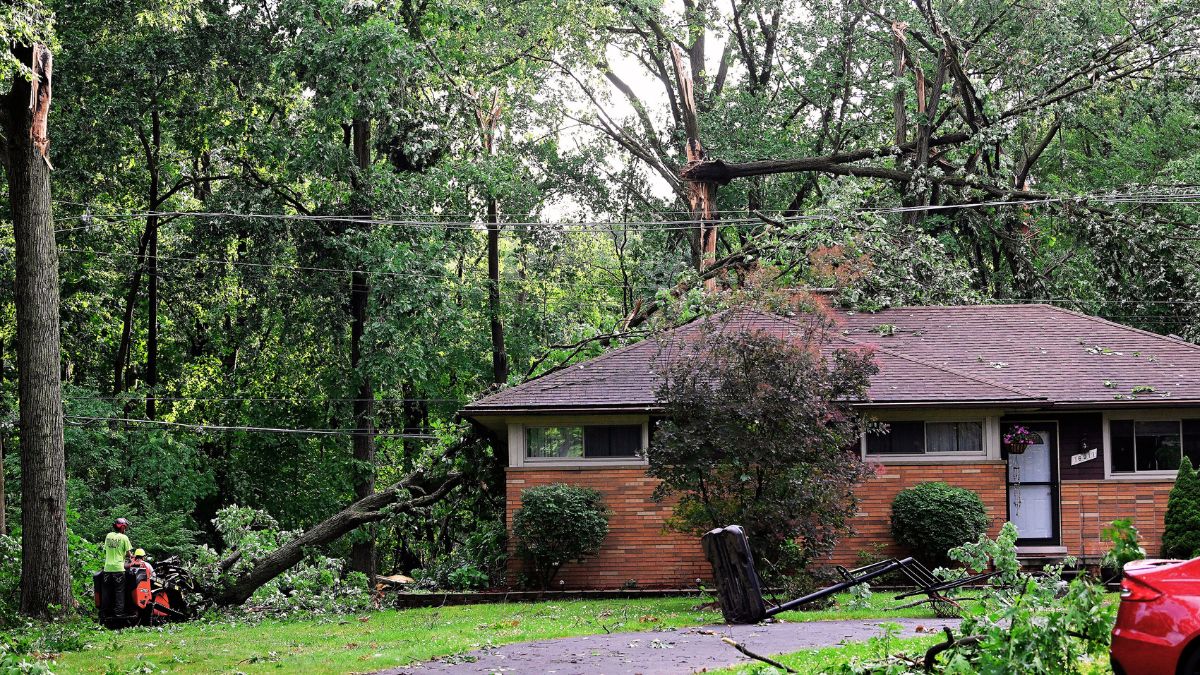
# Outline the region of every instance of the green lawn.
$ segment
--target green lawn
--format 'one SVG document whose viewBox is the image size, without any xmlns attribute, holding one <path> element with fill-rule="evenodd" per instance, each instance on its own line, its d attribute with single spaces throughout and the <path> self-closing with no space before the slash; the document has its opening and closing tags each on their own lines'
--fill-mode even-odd
<svg viewBox="0 0 1200 675">
<path fill-rule="evenodd" d="M 939 634 L 919 637 L 893 639 L 886 645 L 891 649 L 885 649 L 884 645 L 872 642 L 868 643 L 850 643 L 832 647 L 808 649 L 784 655 L 770 656 L 776 661 L 806 675 L 817 675 L 823 673 L 836 673 L 840 666 L 855 658 L 864 659 L 880 658 L 883 654 L 902 652 L 913 654 L 919 654 L 943 639 Z M 709 672 L 715 675 L 775 675 L 782 671 L 762 663 L 752 663 Z"/>
<path fill-rule="evenodd" d="M 155 629 L 132 629 L 117 633 L 98 631 L 86 635 L 88 646 L 81 651 L 63 653 L 57 660 L 56 673 L 121 673 L 139 669 L 182 673 L 277 672 L 335 673 L 371 671 L 464 652 L 475 648 L 539 639 L 700 625 L 722 621 L 718 611 L 696 609 L 700 601 L 692 597 L 637 600 L 578 601 L 499 604 L 371 612 L 356 616 L 241 622 L 196 622 Z M 889 612 L 895 602 L 885 595 L 875 595 L 865 607 L 851 609 L 844 606 L 813 612 L 792 612 L 782 617 L 790 621 L 894 617 L 928 617 L 932 614 L 920 608 Z M 844 596 L 838 599 L 843 605 L 850 600 Z"/>
</svg>

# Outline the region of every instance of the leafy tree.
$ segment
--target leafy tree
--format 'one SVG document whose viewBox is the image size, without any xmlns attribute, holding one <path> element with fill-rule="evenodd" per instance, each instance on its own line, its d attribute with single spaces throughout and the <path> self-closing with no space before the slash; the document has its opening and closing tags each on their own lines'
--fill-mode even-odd
<svg viewBox="0 0 1200 675">
<path fill-rule="evenodd" d="M 517 540 L 517 551 L 528 561 L 533 577 L 540 588 L 546 589 L 560 571 L 563 564 L 597 555 L 608 532 L 608 512 L 600 492 L 590 488 L 564 484 L 552 484 L 528 489 L 522 492 L 521 508 L 513 514 L 513 533 Z"/>
<path fill-rule="evenodd" d="M 755 312 L 731 311 L 712 319 L 699 321 L 678 332 L 663 347 L 662 383 L 657 393 L 666 418 L 656 426 L 649 452 L 649 474 L 662 481 L 655 494 L 657 499 L 678 498 L 671 525 L 680 531 L 698 534 L 712 528 L 740 523 L 746 530 L 756 556 L 767 565 L 783 564 L 783 551 L 795 540 L 797 553 L 789 563 L 803 566 L 832 549 L 856 509 L 855 486 L 872 472 L 859 456 L 858 439 L 866 422 L 849 404 L 862 397 L 876 368 L 869 352 L 835 348 L 819 319 L 779 334 L 754 329 Z"/>
<path fill-rule="evenodd" d="M 1193 468 L 1190 459 L 1185 457 L 1178 470 L 1176 481 L 1169 495 L 1167 508 L 1164 518 L 1163 547 L 1163 556 L 1170 558 L 1190 558 L 1200 553 L 1200 477 Z"/>
</svg>

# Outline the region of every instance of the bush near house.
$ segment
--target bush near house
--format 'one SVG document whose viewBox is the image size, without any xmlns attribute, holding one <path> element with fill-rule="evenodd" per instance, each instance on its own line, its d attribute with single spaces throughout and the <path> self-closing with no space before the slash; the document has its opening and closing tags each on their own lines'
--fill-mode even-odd
<svg viewBox="0 0 1200 675">
<path fill-rule="evenodd" d="M 892 510 L 892 533 L 895 540 L 923 562 L 930 565 L 944 565 L 949 563 L 948 550 L 975 541 L 987 531 L 989 520 L 984 503 L 976 492 L 942 482 L 925 482 L 902 491 L 894 498 Z"/>
<path fill-rule="evenodd" d="M 522 492 L 522 507 L 515 512 L 513 518 L 513 533 L 517 539 L 517 551 L 527 562 L 534 582 L 543 590 L 548 587 L 564 563 L 581 560 L 597 554 L 608 532 L 609 513 L 599 492 L 591 488 L 557 483 L 528 489 Z"/>
<path fill-rule="evenodd" d="M 745 528 L 760 572 L 770 584 L 786 583 L 785 578 L 831 550 L 857 508 L 853 490 L 872 472 L 853 448 L 868 423 L 847 402 L 863 398 L 870 378 L 877 370 L 869 351 L 843 349 L 823 357 L 819 349 L 825 338 L 826 326 L 797 324 L 796 333 L 785 340 L 736 322 L 747 315 L 728 314 L 701 328 L 701 334 L 669 359 L 657 396 L 665 408 L 665 419 L 657 425 L 648 456 L 650 475 L 661 480 L 655 498 L 679 497 L 669 526 L 681 532 L 701 534 L 710 529 L 737 523 Z"/>
<path fill-rule="evenodd" d="M 1163 556 L 1169 558 L 1190 558 L 1200 554 L 1200 480 L 1189 459 L 1185 457 L 1178 471 L 1175 484 L 1169 495 L 1167 510 L 1164 518 L 1163 549 Z"/>
</svg>

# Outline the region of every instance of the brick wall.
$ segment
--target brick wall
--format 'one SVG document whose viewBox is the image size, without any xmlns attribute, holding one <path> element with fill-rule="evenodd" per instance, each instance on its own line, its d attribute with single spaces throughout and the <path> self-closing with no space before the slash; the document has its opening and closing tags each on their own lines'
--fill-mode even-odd
<svg viewBox="0 0 1200 675">
<path fill-rule="evenodd" d="M 658 481 L 647 476 L 643 467 L 569 469 L 507 468 L 507 504 L 506 523 L 511 529 L 513 512 L 520 507 L 522 490 L 554 482 L 586 486 L 599 490 L 612 513 L 609 533 L 598 556 L 580 563 L 568 563 L 559 573 L 554 585 L 566 589 L 590 589 L 619 588 L 629 580 L 636 580 L 639 588 L 692 588 L 697 578 L 711 579 L 711 571 L 701 549 L 698 538 L 666 531 L 663 522 L 670 516 L 673 504 L 668 502 L 656 503 L 650 497 Z M 523 563 L 514 555 L 509 555 L 510 582 L 515 582 Z"/>
<path fill-rule="evenodd" d="M 629 579 L 637 580 L 639 588 L 692 587 L 696 578 L 709 579 L 712 575 L 697 538 L 664 530 L 664 520 L 671 515 L 672 503 L 655 503 L 649 498 L 657 482 L 639 467 L 563 469 L 509 468 L 507 475 L 507 522 L 510 528 L 513 512 L 520 507 L 521 491 L 530 487 L 558 482 L 592 487 L 600 491 L 612 512 L 609 534 L 599 556 L 581 563 L 568 564 L 559 575 L 563 589 L 619 588 Z M 851 567 L 860 564 L 859 551 L 875 556 L 902 556 L 905 552 L 892 542 L 890 531 L 891 504 L 898 491 L 922 481 L 941 481 L 973 490 L 981 496 L 991 517 L 990 536 L 996 536 L 1006 517 L 1005 464 L 997 461 L 966 464 L 932 465 L 924 464 L 880 466 L 876 475 L 859 489 L 860 506 L 853 523 L 855 533 L 844 538 L 827 562 Z M 1159 554 L 1166 502 L 1173 483 L 1166 481 L 1097 481 L 1071 481 L 1061 484 L 1061 539 L 1069 554 L 1091 558 L 1102 555 L 1107 548 L 1099 533 L 1113 519 L 1131 517 L 1150 556 Z M 510 582 L 515 582 L 522 565 L 515 555 L 510 558 Z"/>
<path fill-rule="evenodd" d="M 972 490 L 980 495 L 991 518 L 989 536 L 995 536 L 1007 517 L 1005 475 L 1006 465 L 1000 462 L 982 462 L 980 463 L 935 465 L 925 464 L 899 465 L 882 465 L 878 467 L 876 475 L 858 490 L 859 510 L 853 521 L 854 534 L 842 539 L 828 563 L 851 567 L 860 566 L 860 550 L 874 557 L 901 557 L 907 554 L 891 539 L 891 506 L 897 492 L 920 482 L 940 481 Z"/>
<path fill-rule="evenodd" d="M 1070 554 L 1090 558 L 1103 555 L 1110 545 L 1101 538 L 1102 529 L 1113 520 L 1128 517 L 1139 530 L 1141 542 L 1149 557 L 1160 555 L 1163 523 L 1169 493 L 1173 486 L 1172 481 L 1113 481 L 1093 480 L 1065 482 L 1061 486 L 1061 520 L 1062 542 Z"/>
</svg>

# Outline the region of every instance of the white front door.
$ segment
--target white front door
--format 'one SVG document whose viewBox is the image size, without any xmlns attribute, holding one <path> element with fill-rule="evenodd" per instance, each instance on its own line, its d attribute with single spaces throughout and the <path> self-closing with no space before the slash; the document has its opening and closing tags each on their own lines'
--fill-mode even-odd
<svg viewBox="0 0 1200 675">
<path fill-rule="evenodd" d="M 1023 454 L 1008 454 L 1008 518 L 1018 529 L 1019 538 L 1024 541 L 1035 540 L 1044 543 L 1058 543 L 1056 527 L 1057 474 L 1054 464 L 1056 459 L 1051 428 L 1031 428 L 1041 439 L 1040 443 L 1030 444 Z"/>
</svg>

